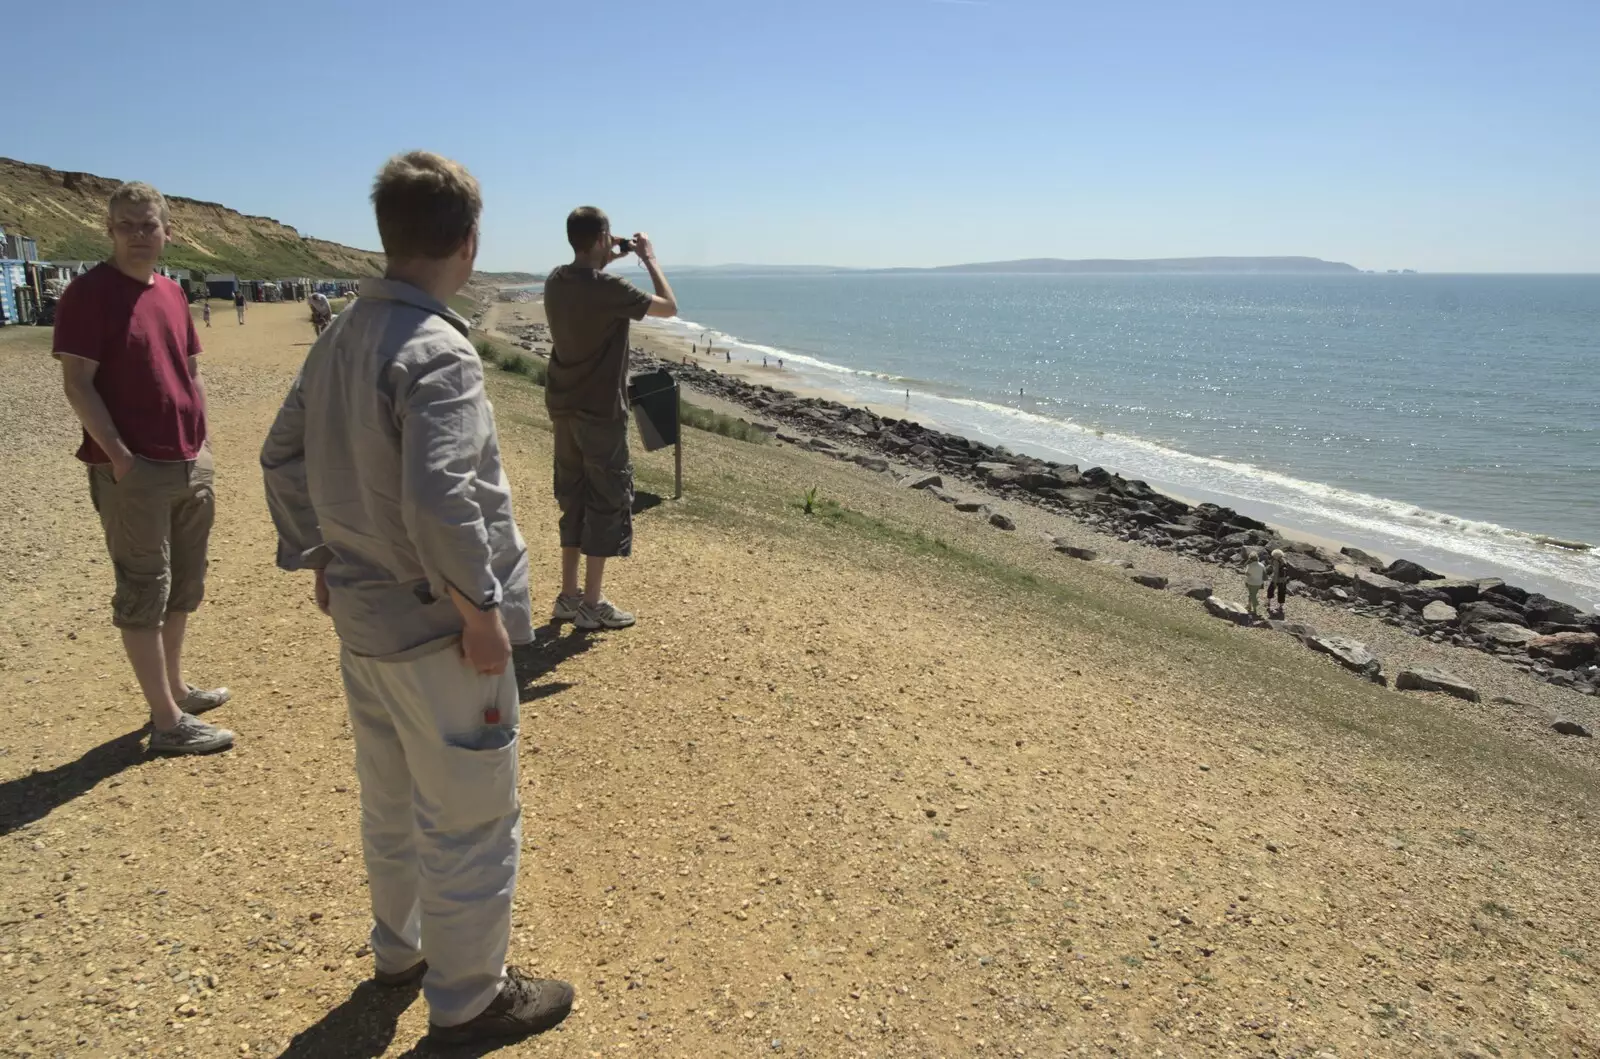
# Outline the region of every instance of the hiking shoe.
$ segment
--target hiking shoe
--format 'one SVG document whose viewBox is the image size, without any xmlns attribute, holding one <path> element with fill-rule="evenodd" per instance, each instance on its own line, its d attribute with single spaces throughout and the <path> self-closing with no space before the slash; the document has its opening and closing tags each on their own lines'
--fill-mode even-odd
<svg viewBox="0 0 1600 1059">
<path fill-rule="evenodd" d="M 575 990 L 568 982 L 535 978 L 515 968 L 508 968 L 502 990 L 483 1012 L 467 1022 L 456 1026 L 442 1027 L 430 1023 L 429 1040 L 436 1044 L 454 1045 L 498 1038 L 522 1037 L 550 1029 L 566 1018 L 573 1004 Z"/>
<path fill-rule="evenodd" d="M 185 712 L 174 728 L 168 731 L 152 730 L 148 747 L 153 754 L 206 754 L 226 749 L 232 746 L 236 738 L 235 733 L 200 720 Z"/>
<path fill-rule="evenodd" d="M 191 715 L 196 716 L 225 704 L 232 698 L 229 688 L 203 689 L 189 687 L 186 694 L 176 702 L 180 710 Z"/>
<path fill-rule="evenodd" d="M 582 602 L 582 595 L 561 593 L 557 596 L 552 611 L 552 620 L 559 622 L 571 622 L 577 619 Z"/>
<path fill-rule="evenodd" d="M 428 965 L 425 958 L 406 970 L 394 972 L 375 971 L 373 978 L 374 983 L 381 987 L 395 989 L 419 985 L 428 970 Z"/>
<path fill-rule="evenodd" d="M 580 602 L 577 615 L 574 621 L 578 628 L 586 630 L 609 629 L 621 629 L 633 626 L 636 621 L 635 615 L 619 609 L 607 600 L 602 599 L 599 603 L 592 606 L 585 602 Z"/>
</svg>

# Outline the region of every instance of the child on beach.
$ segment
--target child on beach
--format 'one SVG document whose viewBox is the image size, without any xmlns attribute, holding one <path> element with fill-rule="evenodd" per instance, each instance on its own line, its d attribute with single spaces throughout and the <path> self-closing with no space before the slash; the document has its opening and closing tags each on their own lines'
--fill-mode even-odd
<svg viewBox="0 0 1600 1059">
<path fill-rule="evenodd" d="M 1260 559 L 1258 550 L 1253 549 L 1249 552 L 1247 564 L 1244 568 L 1248 601 L 1248 613 L 1253 617 L 1258 617 L 1258 596 L 1265 581 L 1266 569 Z"/>
<path fill-rule="evenodd" d="M 211 312 L 209 298 L 203 302 L 203 319 L 204 323 L 207 328 L 211 327 Z"/>
</svg>

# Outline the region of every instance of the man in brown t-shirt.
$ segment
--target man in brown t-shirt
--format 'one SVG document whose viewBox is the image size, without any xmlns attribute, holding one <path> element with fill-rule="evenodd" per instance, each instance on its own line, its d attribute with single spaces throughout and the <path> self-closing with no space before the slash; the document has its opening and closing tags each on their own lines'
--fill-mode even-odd
<svg viewBox="0 0 1600 1059">
<path fill-rule="evenodd" d="M 649 316 L 674 317 L 678 307 L 648 237 L 639 232 L 630 241 L 612 237 L 607 216 L 595 207 L 579 207 L 567 217 L 567 234 L 575 260 L 550 272 L 544 287 L 544 306 L 552 342 L 545 397 L 554 429 L 554 491 L 561 510 L 562 586 L 553 609 L 553 618 L 585 629 L 624 628 L 634 625 L 635 616 L 612 605 L 602 593 L 606 559 L 631 554 L 632 469 L 627 446 L 627 372 L 630 322 Z M 656 294 L 649 295 L 624 279 L 604 273 L 606 266 L 633 251 L 650 275 Z M 586 559 L 585 582 L 580 594 L 578 575 L 580 555 Z"/>
</svg>

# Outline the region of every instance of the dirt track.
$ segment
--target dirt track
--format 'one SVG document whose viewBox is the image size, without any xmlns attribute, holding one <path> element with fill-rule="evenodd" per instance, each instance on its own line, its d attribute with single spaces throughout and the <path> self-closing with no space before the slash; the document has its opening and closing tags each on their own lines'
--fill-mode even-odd
<svg viewBox="0 0 1600 1059">
<path fill-rule="evenodd" d="M 1012 1055 L 1600 1055 L 1593 761 L 1501 733 L 1447 704 L 1368 688 L 1285 640 L 1218 626 L 1181 601 L 1128 586 L 1109 571 L 1041 566 L 1033 583 L 991 562 L 1044 563 L 1024 541 L 957 525 L 954 513 L 808 453 L 695 437 L 689 503 L 661 505 L 639 516 L 640 556 L 617 571 L 612 594 L 642 615 L 638 629 L 524 652 L 526 837 L 513 959 L 577 982 L 580 1005 L 565 1027 L 503 1055 L 927 1056 Z M 419 1056 L 425 1005 L 372 993 L 353 772 L 331 632 L 301 579 L 276 572 L 254 452 L 311 335 L 298 307 L 261 306 L 240 329 L 222 312 L 206 334 L 220 505 L 208 606 L 193 623 L 190 675 L 236 691 L 218 720 L 241 733 L 236 751 L 204 760 L 146 760 L 138 750 L 143 708 L 105 614 L 111 579 L 72 450 L 72 424 L 39 331 L 0 330 L 8 394 L 0 420 L 12 457 L 0 466 L 1 684 L 12 710 L 0 747 L 0 849 L 9 875 L 0 900 L 0 1055 Z M 548 434 L 538 390 L 500 376 L 495 404 L 541 597 L 553 594 L 555 512 L 548 494 Z M 899 531 L 861 535 L 804 519 L 787 502 L 809 484 Z M 918 528 L 984 554 L 983 562 L 914 543 Z M 642 483 L 660 482 L 662 460 L 641 460 Z"/>
</svg>

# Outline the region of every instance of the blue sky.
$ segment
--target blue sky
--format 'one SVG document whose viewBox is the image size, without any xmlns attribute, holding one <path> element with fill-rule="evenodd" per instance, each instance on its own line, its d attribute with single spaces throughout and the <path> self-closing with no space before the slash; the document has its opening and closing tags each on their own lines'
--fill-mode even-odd
<svg viewBox="0 0 1600 1059">
<path fill-rule="evenodd" d="M 486 194 L 484 268 L 545 268 L 566 257 L 562 220 L 572 205 L 600 204 L 621 229 L 650 231 L 667 263 L 926 265 L 1006 258 L 1306 254 L 1382 269 L 1600 272 L 1600 2 L 1572 2 L 1074 3 L 1045 0 L 712 0 L 568 3 L 323 3 L 316 4 L 222 5 L 37 5 L 5 26 L 7 79 L 14 87 L 0 135 L 0 155 L 156 184 L 165 190 L 275 217 L 309 234 L 374 248 L 378 241 L 365 198 L 372 175 L 388 154 L 419 145 L 457 157 L 480 177 Z"/>
</svg>

